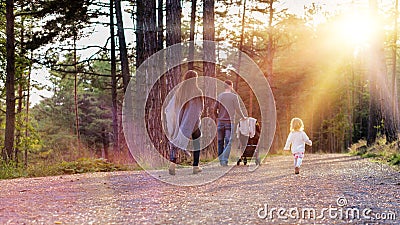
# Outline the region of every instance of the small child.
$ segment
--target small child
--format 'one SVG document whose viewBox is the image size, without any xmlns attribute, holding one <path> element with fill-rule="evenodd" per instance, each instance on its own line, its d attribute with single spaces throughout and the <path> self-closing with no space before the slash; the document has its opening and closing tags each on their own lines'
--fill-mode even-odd
<svg viewBox="0 0 400 225">
<path fill-rule="evenodd" d="M 290 148 L 294 158 L 295 174 L 299 174 L 300 167 L 303 159 L 304 157 L 305 148 L 305 144 L 311 146 L 312 142 L 304 131 L 304 126 L 303 121 L 299 118 L 294 118 L 291 120 L 290 127 L 290 132 L 287 139 L 284 149 L 285 150 L 290 150 Z"/>
</svg>

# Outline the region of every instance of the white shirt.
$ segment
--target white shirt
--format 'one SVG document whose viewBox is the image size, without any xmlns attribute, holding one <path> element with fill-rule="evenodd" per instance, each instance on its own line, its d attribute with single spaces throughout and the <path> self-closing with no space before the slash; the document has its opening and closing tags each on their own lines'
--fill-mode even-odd
<svg viewBox="0 0 400 225">
<path fill-rule="evenodd" d="M 304 152 L 305 150 L 305 144 L 309 145 L 310 147 L 312 144 L 312 142 L 304 131 L 293 131 L 289 133 L 284 149 L 285 150 L 290 150 L 291 148 L 291 152 L 294 154 L 295 153 Z"/>
<path fill-rule="evenodd" d="M 251 117 L 248 117 L 244 120 L 242 120 L 238 123 L 236 131 L 237 135 L 237 138 L 239 138 L 241 134 L 248 137 L 252 138 L 255 136 L 256 128 L 256 124 L 257 120 L 256 119 Z"/>
</svg>

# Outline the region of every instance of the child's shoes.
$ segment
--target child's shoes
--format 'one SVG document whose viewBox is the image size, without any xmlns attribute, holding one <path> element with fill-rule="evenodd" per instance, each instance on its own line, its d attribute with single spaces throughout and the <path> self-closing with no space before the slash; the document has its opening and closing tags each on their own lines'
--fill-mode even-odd
<svg viewBox="0 0 400 225">
<path fill-rule="evenodd" d="M 299 174 L 300 168 L 299 167 L 295 167 L 295 174 Z"/>
</svg>

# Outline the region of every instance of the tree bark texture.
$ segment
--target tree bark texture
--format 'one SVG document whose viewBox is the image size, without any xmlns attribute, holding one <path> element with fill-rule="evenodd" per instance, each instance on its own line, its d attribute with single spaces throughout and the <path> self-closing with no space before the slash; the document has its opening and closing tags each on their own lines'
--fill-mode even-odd
<svg viewBox="0 0 400 225">
<path fill-rule="evenodd" d="M 7 161 L 12 160 L 13 150 L 14 152 L 15 126 L 15 122 L 16 118 L 15 113 L 15 44 L 14 21 L 14 0 L 7 0 L 6 3 L 6 41 L 6 54 L 7 58 L 6 75 L 6 81 L 5 85 L 6 91 L 6 116 L 5 139 L 5 152 L 3 149 L 3 158 Z"/>
<path fill-rule="evenodd" d="M 203 26 L 204 31 L 203 32 L 204 46 L 203 67 L 204 75 L 216 79 L 215 63 L 211 62 L 215 61 L 216 53 L 215 54 L 216 47 L 213 42 L 206 42 L 215 40 L 215 15 L 214 11 L 215 1 L 213 0 L 205 0 L 203 4 L 203 19 L 204 23 Z M 208 117 L 216 121 L 216 118 L 214 112 L 214 108 L 215 100 L 210 98 L 205 98 L 205 106 L 204 117 Z M 207 158 L 210 157 L 217 157 L 217 141 L 216 136 L 212 143 L 206 148 L 205 153 L 203 150 L 203 155 L 205 154 Z M 214 83 L 205 85 L 205 92 L 208 93 L 216 99 L 216 82 Z M 210 127 L 206 127 L 204 136 L 214 133 L 209 130 L 214 128 Z"/>
<path fill-rule="evenodd" d="M 112 107 L 112 116 L 113 138 L 113 151 L 115 152 L 119 150 L 119 135 L 118 114 L 117 91 L 117 84 L 116 65 L 115 44 L 114 21 L 114 0 L 110 0 L 110 25 L 111 47 L 111 85 Z M 108 148 L 104 147 L 105 155 L 107 158 L 108 156 Z"/>
<path fill-rule="evenodd" d="M 125 37 L 124 30 L 123 20 L 122 17 L 121 0 L 115 0 L 115 6 L 117 23 L 118 33 L 119 47 L 121 64 L 122 76 L 123 80 L 124 92 L 125 92 L 128 86 L 130 79 L 129 63 L 127 50 Z"/>
</svg>

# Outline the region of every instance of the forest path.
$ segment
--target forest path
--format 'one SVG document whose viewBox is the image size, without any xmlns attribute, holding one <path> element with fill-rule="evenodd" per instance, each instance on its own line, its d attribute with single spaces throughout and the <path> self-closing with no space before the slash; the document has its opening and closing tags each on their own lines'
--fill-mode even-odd
<svg viewBox="0 0 400 225">
<path fill-rule="evenodd" d="M 178 187 L 159 181 L 143 171 L 130 171 L 106 173 L 97 173 L 26 179 L 0 180 L 0 224 L 209 224 L 287 224 L 291 223 L 344 224 L 400 224 L 400 173 L 387 166 L 356 157 L 340 154 L 307 154 L 299 175 L 294 175 L 291 156 L 280 156 L 268 157 L 263 165 L 254 172 L 249 172 L 246 166 L 235 166 L 229 173 L 213 182 L 201 186 L 185 187 Z M 315 210 L 317 219 L 309 219 L 308 212 Z M 271 208 L 280 208 L 284 218 L 278 218 L 278 213 Z M 388 219 L 374 219 L 384 217 Z M 357 219 L 357 210 L 360 214 Z"/>
</svg>

